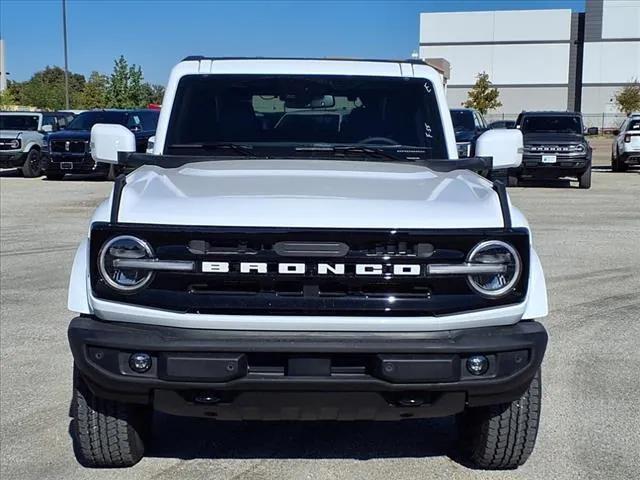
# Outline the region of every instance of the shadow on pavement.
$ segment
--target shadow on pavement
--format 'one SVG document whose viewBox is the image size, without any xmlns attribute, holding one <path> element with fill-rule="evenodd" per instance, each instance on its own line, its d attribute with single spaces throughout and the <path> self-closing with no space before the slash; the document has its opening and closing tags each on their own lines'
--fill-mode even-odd
<svg viewBox="0 0 640 480">
<path fill-rule="evenodd" d="M 349 459 L 364 460 L 378 458 L 417 458 L 449 455 L 458 449 L 457 431 L 453 417 L 428 420 L 409 420 L 393 422 L 218 422 L 206 419 L 171 416 L 156 412 L 154 420 L 154 439 L 145 456 L 152 457 L 190 459 Z"/>
</svg>

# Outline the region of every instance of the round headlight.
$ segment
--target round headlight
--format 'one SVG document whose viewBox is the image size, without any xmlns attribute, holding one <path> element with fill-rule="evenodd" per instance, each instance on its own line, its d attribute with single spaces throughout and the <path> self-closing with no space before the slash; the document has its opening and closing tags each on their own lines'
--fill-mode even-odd
<svg viewBox="0 0 640 480">
<path fill-rule="evenodd" d="M 17 149 L 20 148 L 20 140 L 16 139 L 14 139 L 9 143 L 9 147 L 13 149 Z"/>
<path fill-rule="evenodd" d="M 494 265 L 498 265 L 503 267 L 498 273 L 487 273 L 471 275 L 467 277 L 469 285 L 477 292 L 485 297 L 496 298 L 506 295 L 511 291 L 518 281 L 522 272 L 522 266 L 520 257 L 517 251 L 510 245 L 504 242 L 495 240 L 478 243 L 469 254 L 467 258 L 467 263 Z"/>
<path fill-rule="evenodd" d="M 143 259 L 150 259 L 154 258 L 154 252 L 147 242 L 136 237 L 127 235 L 115 237 L 105 243 L 100 251 L 98 259 L 98 265 L 100 273 L 105 282 L 113 289 L 123 292 L 133 292 L 146 286 L 151 280 L 153 276 L 153 271 L 142 269 L 118 266 L 118 260 Z"/>
</svg>

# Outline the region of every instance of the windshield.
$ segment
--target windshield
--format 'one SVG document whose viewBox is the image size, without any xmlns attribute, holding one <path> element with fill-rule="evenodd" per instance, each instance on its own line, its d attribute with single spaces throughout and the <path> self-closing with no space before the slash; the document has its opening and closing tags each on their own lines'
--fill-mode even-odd
<svg viewBox="0 0 640 480">
<path fill-rule="evenodd" d="M 472 112 L 467 110 L 451 110 L 451 115 L 454 128 L 456 131 L 463 130 L 474 130 L 475 126 Z"/>
<path fill-rule="evenodd" d="M 99 123 L 127 125 L 128 116 L 126 112 L 112 111 L 93 111 L 91 112 L 85 112 L 80 114 L 72 120 L 66 130 L 91 130 L 94 124 Z"/>
<path fill-rule="evenodd" d="M 406 146 L 415 148 L 410 154 L 426 158 L 447 158 L 444 138 L 434 90 L 431 84 L 423 79 L 348 76 L 240 75 L 221 75 L 213 76 L 194 75 L 183 77 L 178 87 L 168 130 L 165 154 L 185 154 L 185 148 L 209 145 L 231 144 L 250 148 L 251 156 L 260 156 L 267 151 L 275 155 L 287 155 L 322 147 L 327 151 L 334 151 L 332 147 L 358 146 L 395 153 L 406 153 Z M 205 148 L 186 152 L 190 154 L 212 155 Z"/>
<path fill-rule="evenodd" d="M 627 129 L 629 131 L 636 131 L 640 130 L 640 119 L 638 120 L 634 120 L 630 121 L 629 125 Z"/>
<path fill-rule="evenodd" d="M 9 130 L 32 131 L 38 131 L 39 115 L 0 115 L 0 130 Z"/>
<path fill-rule="evenodd" d="M 521 130 L 525 133 L 539 133 L 544 132 L 567 133 L 583 134 L 581 118 L 578 116 L 535 116 L 525 116 L 523 120 L 522 119 Z"/>
</svg>

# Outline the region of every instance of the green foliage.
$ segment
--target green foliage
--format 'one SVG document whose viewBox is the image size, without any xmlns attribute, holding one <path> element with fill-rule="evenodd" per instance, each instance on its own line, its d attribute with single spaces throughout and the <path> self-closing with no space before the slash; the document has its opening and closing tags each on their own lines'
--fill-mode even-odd
<svg viewBox="0 0 640 480">
<path fill-rule="evenodd" d="M 81 108 L 85 109 L 106 108 L 108 104 L 107 101 L 108 77 L 96 71 L 93 71 L 85 85 L 84 89 L 81 94 Z"/>
<path fill-rule="evenodd" d="M 87 81 L 82 74 L 69 73 L 70 109 L 118 108 L 144 108 L 150 103 L 161 103 L 164 95 L 164 86 L 145 83 L 141 67 L 134 64 L 129 65 L 123 55 L 114 61 L 114 69 L 110 76 L 93 71 Z M 0 106 L 17 104 L 47 110 L 62 110 L 66 108 L 65 101 L 64 70 L 58 66 L 47 67 L 43 70 L 35 73 L 30 80 L 23 82 L 9 81 L 7 89 L 0 99 Z"/>
<path fill-rule="evenodd" d="M 468 93 L 468 98 L 463 104 L 464 107 L 469 108 L 474 108 L 484 115 L 490 110 L 498 108 L 502 106 L 502 104 L 499 100 L 499 91 L 493 87 L 488 74 L 485 72 L 481 72 L 475 77 L 477 78 L 476 82 L 472 88 Z"/>
<path fill-rule="evenodd" d="M 130 108 L 143 107 L 148 104 L 150 87 L 143 82 L 143 75 L 141 67 L 134 64 L 129 65 L 123 55 L 114 62 L 114 68 L 110 78 L 109 85 L 107 91 L 107 102 L 111 108 Z"/>
<path fill-rule="evenodd" d="M 56 66 L 51 67 L 47 66 L 44 70 L 35 73 L 30 80 L 22 83 L 19 89 L 19 96 L 17 100 L 20 105 L 26 105 L 48 110 L 57 110 L 65 108 L 65 89 L 64 70 Z M 70 108 L 78 108 L 80 101 L 80 95 L 84 88 L 85 83 L 85 79 L 83 75 L 69 72 Z"/>
<path fill-rule="evenodd" d="M 0 109 L 6 109 L 6 108 L 17 104 L 15 96 L 14 96 L 12 91 L 8 88 L 1 92 L 0 93 Z"/>
<path fill-rule="evenodd" d="M 615 94 L 614 98 L 619 110 L 629 115 L 631 112 L 640 111 L 640 84 L 636 78 L 632 83 L 623 87 Z"/>
</svg>

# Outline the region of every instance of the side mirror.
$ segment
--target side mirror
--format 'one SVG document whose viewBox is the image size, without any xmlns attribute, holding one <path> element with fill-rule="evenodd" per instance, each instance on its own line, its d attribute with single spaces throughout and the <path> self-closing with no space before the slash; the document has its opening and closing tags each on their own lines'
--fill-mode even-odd
<svg viewBox="0 0 640 480">
<path fill-rule="evenodd" d="M 90 142 L 92 158 L 97 162 L 116 164 L 118 163 L 118 152 L 124 152 L 131 153 L 136 151 L 136 143 L 134 134 L 127 128 L 118 124 L 95 124 L 91 130 L 91 138 Z"/>
<path fill-rule="evenodd" d="M 153 154 L 154 152 L 155 140 L 155 136 L 150 136 L 147 142 L 146 153 L 147 154 Z"/>
<path fill-rule="evenodd" d="M 498 169 L 515 168 L 520 166 L 522 162 L 523 150 L 523 140 L 522 131 L 515 129 L 493 129 L 487 131 L 478 137 L 476 145 L 476 156 L 481 157 L 492 157 L 493 169 Z"/>
<path fill-rule="evenodd" d="M 42 126 L 41 131 L 45 133 L 51 133 L 53 130 L 52 126 L 48 124 Z"/>
<path fill-rule="evenodd" d="M 598 127 L 589 127 L 588 129 L 587 127 L 586 135 L 591 136 L 598 135 L 599 131 Z"/>
</svg>

